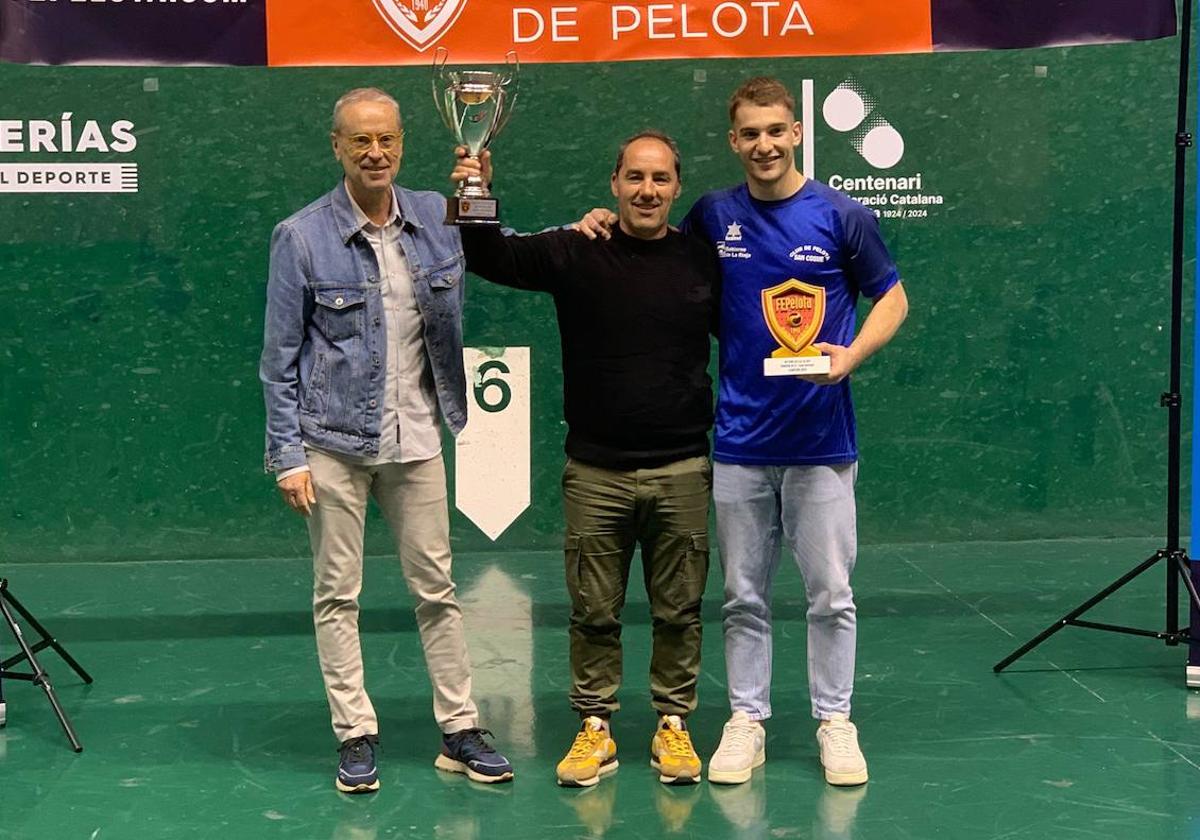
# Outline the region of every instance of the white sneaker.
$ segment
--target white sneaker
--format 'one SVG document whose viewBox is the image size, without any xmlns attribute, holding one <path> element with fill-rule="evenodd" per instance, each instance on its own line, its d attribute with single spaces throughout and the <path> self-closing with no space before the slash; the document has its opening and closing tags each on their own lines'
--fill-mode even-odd
<svg viewBox="0 0 1200 840">
<path fill-rule="evenodd" d="M 761 724 L 752 720 L 744 711 L 737 711 L 724 726 L 721 741 L 709 764 L 708 778 L 710 782 L 722 784 L 740 784 L 749 780 L 753 769 L 765 763 L 765 731 Z"/>
<path fill-rule="evenodd" d="M 859 747 L 856 728 L 845 715 L 834 715 L 831 719 L 822 721 L 817 731 L 817 739 L 820 749 L 820 759 L 824 768 L 825 778 L 829 784 L 841 786 L 861 785 L 869 780 L 865 759 Z"/>
</svg>

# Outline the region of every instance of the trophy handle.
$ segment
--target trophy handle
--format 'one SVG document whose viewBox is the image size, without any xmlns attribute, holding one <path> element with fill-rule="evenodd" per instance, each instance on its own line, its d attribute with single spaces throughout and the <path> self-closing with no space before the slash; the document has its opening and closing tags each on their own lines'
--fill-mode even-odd
<svg viewBox="0 0 1200 840">
<path fill-rule="evenodd" d="M 506 53 L 506 66 L 509 70 L 503 77 L 500 84 L 505 97 L 503 114 L 497 122 L 494 130 L 497 133 L 504 128 L 511 117 L 519 91 L 519 77 L 520 65 L 516 50 L 511 50 Z M 511 94 L 507 88 L 511 83 Z"/>
<path fill-rule="evenodd" d="M 507 84 L 517 79 L 520 68 L 519 60 L 515 50 L 509 50 L 505 55 L 505 63 L 509 71 L 501 80 L 501 84 Z M 438 49 L 445 49 L 440 47 Z"/>
<path fill-rule="evenodd" d="M 448 58 L 448 50 L 444 47 L 438 46 L 435 52 L 432 68 L 432 88 L 435 107 L 444 124 L 453 132 L 455 128 L 454 122 L 449 113 L 446 100 L 446 88 L 444 78 L 444 71 Z"/>
</svg>

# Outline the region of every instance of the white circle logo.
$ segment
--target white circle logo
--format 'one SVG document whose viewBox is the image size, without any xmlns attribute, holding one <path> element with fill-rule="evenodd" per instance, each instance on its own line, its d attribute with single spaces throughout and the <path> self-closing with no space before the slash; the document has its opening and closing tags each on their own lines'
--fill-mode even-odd
<svg viewBox="0 0 1200 840">
<path fill-rule="evenodd" d="M 867 111 L 866 104 L 859 93 L 847 87 L 837 87 L 825 100 L 823 106 L 823 116 L 830 127 L 840 132 L 850 131 L 858 127 L 866 117 Z"/>
<path fill-rule="evenodd" d="M 869 130 L 862 140 L 861 154 L 871 165 L 879 169 L 888 169 L 895 165 L 902 159 L 904 152 L 904 140 L 898 131 L 889 124 L 885 123 Z"/>
</svg>

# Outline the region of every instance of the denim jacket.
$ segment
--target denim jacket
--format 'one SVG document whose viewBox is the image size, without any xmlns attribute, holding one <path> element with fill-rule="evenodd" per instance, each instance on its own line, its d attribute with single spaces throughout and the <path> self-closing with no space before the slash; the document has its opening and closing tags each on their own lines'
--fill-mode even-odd
<svg viewBox="0 0 1200 840">
<path fill-rule="evenodd" d="M 266 408 L 266 471 L 275 472 L 307 464 L 303 443 L 358 457 L 378 455 L 386 376 L 386 320 L 383 314 L 378 265 L 373 250 L 361 232 L 344 186 L 340 182 L 332 191 L 277 225 L 272 235 L 263 350 L 260 365 Z M 466 423 L 465 377 L 462 356 L 462 327 L 464 260 L 458 228 L 442 224 L 446 200 L 438 193 L 412 191 L 395 186 L 402 219 L 401 243 L 411 271 L 416 301 L 424 323 L 424 348 L 429 360 L 442 418 L 455 435 Z"/>
</svg>

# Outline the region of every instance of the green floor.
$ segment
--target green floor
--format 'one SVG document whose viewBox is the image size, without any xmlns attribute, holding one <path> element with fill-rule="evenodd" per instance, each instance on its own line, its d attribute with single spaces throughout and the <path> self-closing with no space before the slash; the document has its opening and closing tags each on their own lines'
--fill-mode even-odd
<svg viewBox="0 0 1200 840">
<path fill-rule="evenodd" d="M 382 718 L 381 791 L 373 796 L 343 797 L 331 785 L 336 761 L 307 612 L 309 577 L 304 560 L 16 565 L 0 567 L 18 598 L 34 611 L 97 678 L 87 688 L 49 651 L 41 655 L 86 748 L 73 755 L 42 694 L 26 683 L 6 682 L 9 724 L 0 733 L 0 837 L 105 840 L 177 838 L 482 838 L 951 838 L 1200 838 L 1200 697 L 1183 688 L 1185 651 L 1148 640 L 1069 628 L 1000 677 L 991 673 L 993 662 L 1158 546 L 1146 541 L 1073 542 L 871 547 L 863 549 L 855 579 L 860 619 L 858 679 L 854 710 L 873 781 L 859 790 L 831 790 L 820 778 L 806 693 L 802 588 L 797 571 L 785 565 L 776 592 L 776 667 L 767 764 L 747 786 L 664 788 L 643 760 L 655 720 L 647 704 L 648 622 L 643 594 L 627 607 L 625 709 L 613 723 L 623 760 L 620 772 L 591 790 L 563 790 L 554 784 L 553 766 L 569 743 L 576 723 L 565 703 L 567 615 L 558 556 L 464 555 L 455 561 L 475 662 L 476 693 L 486 722 L 518 770 L 514 784 L 487 788 L 431 768 L 438 740 L 413 621 L 399 572 L 385 557 L 370 560 L 364 599 L 368 685 Z M 700 709 L 690 722 L 694 738 L 706 758 L 726 716 L 718 606 L 719 570 L 710 580 Z M 1155 572 L 1096 612 L 1096 619 L 1162 625 L 1162 574 Z M 12 655 L 12 638 L 0 632 L 0 655 Z"/>
</svg>

